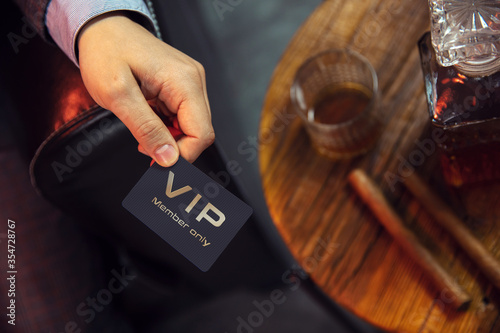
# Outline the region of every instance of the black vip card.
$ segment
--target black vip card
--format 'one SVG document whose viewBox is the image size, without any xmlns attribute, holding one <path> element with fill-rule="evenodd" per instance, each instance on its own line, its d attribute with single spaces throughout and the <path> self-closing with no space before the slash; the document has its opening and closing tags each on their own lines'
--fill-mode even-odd
<svg viewBox="0 0 500 333">
<path fill-rule="evenodd" d="M 246 204 L 195 167 L 180 157 L 178 162 L 170 168 L 165 168 L 155 164 L 146 172 L 123 201 L 121 205 L 194 264 L 203 271 L 207 271 L 217 259 L 247 220 L 252 213 L 252 209 Z"/>
</svg>

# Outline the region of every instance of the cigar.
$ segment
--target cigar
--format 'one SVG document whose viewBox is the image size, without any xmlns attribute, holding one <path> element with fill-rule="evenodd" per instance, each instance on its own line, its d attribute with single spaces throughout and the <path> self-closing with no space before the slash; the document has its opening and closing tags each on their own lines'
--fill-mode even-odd
<svg viewBox="0 0 500 333">
<path fill-rule="evenodd" d="M 434 218 L 437 223 L 451 235 L 493 285 L 500 290 L 500 264 L 497 260 L 483 245 L 477 238 L 475 238 L 463 223 L 443 200 L 434 192 L 414 173 L 405 179 L 405 185 L 422 205 Z"/>
<path fill-rule="evenodd" d="M 452 293 L 453 306 L 460 310 L 467 308 L 471 301 L 470 297 L 442 267 L 436 261 L 430 252 L 422 245 L 411 231 L 405 227 L 401 219 L 390 205 L 379 187 L 368 177 L 364 171 L 358 169 L 351 172 L 349 176 L 349 182 L 364 202 L 371 210 L 378 220 L 392 236 L 399 245 L 426 273 L 433 281 L 437 288 Z"/>
</svg>

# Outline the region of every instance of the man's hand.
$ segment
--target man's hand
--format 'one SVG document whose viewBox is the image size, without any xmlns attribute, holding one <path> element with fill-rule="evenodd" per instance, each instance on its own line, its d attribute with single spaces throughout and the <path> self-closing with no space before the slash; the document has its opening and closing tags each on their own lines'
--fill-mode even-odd
<svg viewBox="0 0 500 333">
<path fill-rule="evenodd" d="M 139 143 L 139 150 L 155 159 L 161 166 L 171 166 L 177 161 L 179 154 L 192 163 L 204 150 L 213 143 L 215 136 L 211 121 L 210 109 L 207 95 L 204 68 L 197 62 L 188 56 L 159 40 L 144 28 L 119 12 L 102 15 L 92 20 L 83 28 L 78 37 L 79 62 L 83 80 L 90 94 L 99 105 L 113 112 L 128 128 Z M 185 135 L 177 142 L 173 139 L 164 123 L 150 105 L 174 122 Z"/>
</svg>

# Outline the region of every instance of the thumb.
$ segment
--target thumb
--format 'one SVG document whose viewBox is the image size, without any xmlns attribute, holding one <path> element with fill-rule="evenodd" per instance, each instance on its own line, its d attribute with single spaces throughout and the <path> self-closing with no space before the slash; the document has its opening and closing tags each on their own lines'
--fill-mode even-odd
<svg viewBox="0 0 500 333">
<path fill-rule="evenodd" d="M 145 151 L 159 164 L 165 167 L 169 167 L 176 163 L 179 157 L 179 149 L 176 142 L 167 127 L 146 101 L 139 88 L 137 86 L 137 90 L 126 98 L 121 98 L 119 104 L 114 103 L 114 107 L 112 111 L 122 121 Z"/>
</svg>

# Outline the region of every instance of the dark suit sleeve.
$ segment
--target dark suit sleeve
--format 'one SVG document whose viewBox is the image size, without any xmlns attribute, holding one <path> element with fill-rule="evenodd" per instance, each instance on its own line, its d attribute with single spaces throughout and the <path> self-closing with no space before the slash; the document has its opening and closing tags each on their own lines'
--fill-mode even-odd
<svg viewBox="0 0 500 333">
<path fill-rule="evenodd" d="M 51 0 L 14 0 L 18 5 L 28 20 L 32 25 L 41 37 L 42 36 L 45 40 L 51 40 L 51 39 L 45 24 L 45 17 L 48 4 Z"/>
</svg>

